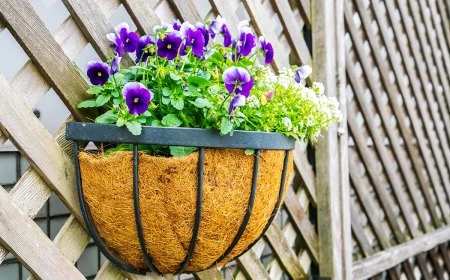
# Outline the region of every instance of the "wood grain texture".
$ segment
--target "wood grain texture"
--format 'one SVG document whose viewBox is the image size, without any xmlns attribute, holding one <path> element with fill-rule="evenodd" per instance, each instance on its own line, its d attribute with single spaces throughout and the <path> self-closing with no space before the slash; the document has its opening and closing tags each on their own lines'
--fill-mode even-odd
<svg viewBox="0 0 450 280">
<path fill-rule="evenodd" d="M 260 261 L 259 259 L 251 249 L 247 253 L 240 257 L 237 261 L 240 267 L 244 273 L 249 279 L 253 279 L 270 280 L 270 276 L 267 273 L 263 265 Z"/>
<path fill-rule="evenodd" d="M 366 279 L 383 271 L 395 266 L 400 263 L 422 252 L 428 251 L 440 244 L 450 241 L 450 227 L 444 227 L 433 232 L 424 235 L 420 237 L 392 247 L 388 249 L 373 255 L 361 261 L 354 262 L 353 271 L 354 279 Z"/>
<path fill-rule="evenodd" d="M 59 279 L 63 280 L 74 279 L 85 279 L 84 277 L 72 263 L 64 257 L 54 243 L 53 244 L 32 219 L 27 216 L 17 205 L 13 203 L 7 192 L 2 188 L 0 188 L 0 243 L 5 246 L 35 275 L 43 279 Z"/>
<path fill-rule="evenodd" d="M 302 37 L 302 30 L 304 23 L 297 21 L 291 8 L 288 2 L 284 0 L 271 0 L 272 4 L 275 8 L 277 12 L 280 16 L 280 19 L 285 30 L 285 33 L 291 45 L 292 45 L 296 55 L 300 61 L 304 65 L 311 65 L 311 57 L 310 52 L 307 45 L 305 41 Z"/>
<path fill-rule="evenodd" d="M 338 138 L 337 125 L 332 125 L 318 142 L 316 149 L 316 183 L 318 214 L 319 248 L 320 275 L 330 277 L 334 279 L 349 279 L 353 276 L 349 270 L 351 262 L 351 253 L 349 249 L 350 219 L 349 204 L 341 204 L 349 201 L 349 191 L 347 175 L 343 170 L 348 170 L 342 157 L 347 157 L 346 136 Z M 341 95 L 346 94 L 341 90 L 345 82 L 345 77 L 342 73 L 345 69 L 345 63 L 340 58 L 344 50 L 341 44 L 342 38 L 338 36 L 343 30 L 344 26 L 342 22 L 344 1 L 311 1 L 311 13 L 313 40 L 313 80 L 321 81 L 325 86 L 327 95 L 342 99 Z M 341 110 L 346 111 L 346 107 L 341 107 Z M 340 31 L 337 27 L 343 28 Z M 346 135 L 344 130 L 342 135 Z"/>
<path fill-rule="evenodd" d="M 276 224 L 272 224 L 267 231 L 264 237 L 267 242 L 272 249 L 275 255 L 280 262 L 280 263 L 286 270 L 290 277 L 294 279 L 303 279 L 306 277 L 306 273 L 303 268 L 298 261 L 296 256 L 284 238 L 280 228 Z"/>
<path fill-rule="evenodd" d="M 136 25 L 138 30 L 142 34 L 149 34 L 153 33 L 153 27 L 162 24 L 158 16 L 154 11 L 150 5 L 149 1 L 143 0 L 121 0 L 122 3 Z"/>
<path fill-rule="evenodd" d="M 170 5 L 177 16 L 184 21 L 188 21 L 192 24 L 195 24 L 195 22 L 202 20 L 195 6 L 195 4 L 193 0 L 168 0 L 170 4 Z"/>
<path fill-rule="evenodd" d="M 0 117 L 0 128 L 5 135 L 11 140 L 21 153 L 28 161 L 34 169 L 78 219 L 82 221 L 75 185 L 74 167 L 72 162 L 54 140 L 50 134 L 32 112 L 21 98 L 11 87 L 8 82 L 4 77 L 0 76 L 0 106 L 2 110 Z"/>
<path fill-rule="evenodd" d="M 306 248 L 310 254 L 315 263 L 319 263 L 318 248 L 318 238 L 314 228 L 311 223 L 307 214 L 298 201 L 294 192 L 291 187 L 289 188 L 285 198 L 285 207 L 293 221 L 293 224 L 298 231 L 299 231 L 300 235 L 306 244 Z"/>
</svg>

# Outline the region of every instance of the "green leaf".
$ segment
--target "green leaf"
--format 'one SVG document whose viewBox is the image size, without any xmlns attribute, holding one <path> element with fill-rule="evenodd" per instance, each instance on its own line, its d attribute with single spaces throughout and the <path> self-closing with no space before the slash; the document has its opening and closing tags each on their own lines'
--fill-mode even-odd
<svg viewBox="0 0 450 280">
<path fill-rule="evenodd" d="M 211 82 L 208 80 L 202 77 L 196 76 L 190 76 L 187 80 L 188 85 L 195 87 L 204 88 L 211 85 Z"/>
<path fill-rule="evenodd" d="M 151 124 L 151 126 L 162 126 L 161 122 L 158 120 L 153 120 Z"/>
<path fill-rule="evenodd" d="M 134 121 L 126 123 L 126 126 L 130 132 L 134 135 L 140 135 L 142 131 L 142 124 L 137 121 Z"/>
<path fill-rule="evenodd" d="M 211 108 L 212 106 L 212 105 L 209 100 L 208 100 L 204 98 L 197 98 L 193 103 L 196 107 L 201 108 L 208 107 L 206 108 Z"/>
<path fill-rule="evenodd" d="M 113 90 L 111 94 L 112 94 L 112 96 L 116 98 L 120 96 L 120 94 L 117 90 Z"/>
<path fill-rule="evenodd" d="M 246 155 L 253 155 L 255 152 L 255 150 L 253 149 L 246 149 L 245 152 Z"/>
<path fill-rule="evenodd" d="M 162 97 L 162 102 L 164 105 L 168 105 L 171 101 L 171 99 L 167 97 Z"/>
<path fill-rule="evenodd" d="M 233 130 L 233 124 L 229 119 L 228 117 L 223 117 L 222 119 L 220 131 L 222 135 L 225 135 L 229 133 Z"/>
<path fill-rule="evenodd" d="M 147 121 L 147 117 L 142 115 L 141 115 L 135 119 L 142 124 L 145 124 Z"/>
<path fill-rule="evenodd" d="M 87 108 L 98 107 L 96 100 L 86 100 L 81 102 L 76 106 L 79 108 Z"/>
<path fill-rule="evenodd" d="M 170 152 L 172 156 L 177 157 L 181 157 L 186 156 L 197 150 L 197 147 L 193 147 L 175 146 L 170 146 Z"/>
<path fill-rule="evenodd" d="M 97 106 L 102 106 L 104 105 L 110 100 L 111 96 L 109 95 L 99 95 L 96 100 L 97 104 Z"/>
<path fill-rule="evenodd" d="M 162 118 L 161 122 L 163 126 L 172 127 L 179 127 L 182 123 L 182 121 L 174 114 L 168 114 Z"/>
<path fill-rule="evenodd" d="M 101 86 L 91 86 L 86 92 L 91 95 L 96 95 L 101 93 L 103 89 L 103 87 Z"/>
<path fill-rule="evenodd" d="M 169 73 L 171 79 L 175 81 L 177 81 L 181 80 L 181 77 L 172 72 L 170 72 L 170 75 Z"/>
<path fill-rule="evenodd" d="M 111 110 L 110 110 L 105 113 L 97 117 L 95 120 L 96 123 L 111 124 L 113 124 L 117 122 L 118 118 L 117 114 L 115 113 Z"/>
<path fill-rule="evenodd" d="M 162 94 L 164 96 L 169 97 L 172 93 L 172 92 L 169 88 L 165 87 L 164 89 L 163 87 Z"/>
<path fill-rule="evenodd" d="M 117 126 L 120 127 L 121 127 L 125 125 L 126 121 L 124 118 L 120 117 L 119 117 L 116 123 Z"/>
<path fill-rule="evenodd" d="M 184 101 L 181 99 L 172 99 L 171 102 L 172 106 L 178 110 L 183 110 L 184 106 Z"/>
</svg>

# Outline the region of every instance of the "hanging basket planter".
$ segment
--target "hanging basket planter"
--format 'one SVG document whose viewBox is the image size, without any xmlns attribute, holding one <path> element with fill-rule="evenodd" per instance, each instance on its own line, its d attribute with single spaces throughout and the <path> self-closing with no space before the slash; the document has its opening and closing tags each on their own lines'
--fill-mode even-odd
<svg viewBox="0 0 450 280">
<path fill-rule="evenodd" d="M 284 197 L 287 187 L 287 182 L 293 167 L 290 152 L 294 147 L 295 140 L 282 134 L 244 131 L 235 131 L 233 136 L 221 136 L 218 131 L 202 129 L 155 127 L 143 127 L 141 135 L 135 137 L 125 129 L 112 125 L 72 122 L 67 125 L 66 139 L 74 141 L 77 186 L 82 213 L 88 229 L 94 241 L 105 256 L 112 262 L 127 271 L 142 274 L 146 272 L 169 273 L 196 272 L 215 266 L 221 266 L 245 253 L 261 238 L 276 216 Z M 198 147 L 198 151 L 183 157 L 170 157 L 152 156 L 138 151 L 138 144 Z M 133 145 L 133 151 L 116 152 L 106 157 L 102 154 L 79 151 L 79 142 L 126 143 Z M 254 149 L 254 155 L 246 155 L 244 149 Z"/>
</svg>

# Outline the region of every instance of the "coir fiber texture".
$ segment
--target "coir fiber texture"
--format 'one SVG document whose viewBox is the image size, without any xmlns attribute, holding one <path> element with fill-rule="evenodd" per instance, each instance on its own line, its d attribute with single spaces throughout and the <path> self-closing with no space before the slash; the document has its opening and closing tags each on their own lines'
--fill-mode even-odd
<svg viewBox="0 0 450 280">
<path fill-rule="evenodd" d="M 198 151 L 185 157 L 171 158 L 152 156 L 143 153 L 139 153 L 139 176 L 140 204 L 143 230 L 148 250 L 157 269 L 163 273 L 174 273 L 185 258 L 191 239 L 196 207 Z M 205 149 L 203 197 L 200 229 L 193 257 L 187 269 L 192 272 L 206 269 L 218 259 L 232 242 L 243 220 L 248 204 L 251 189 L 252 173 L 255 156 L 247 156 L 243 150 L 233 149 Z M 132 152 L 116 152 L 107 157 L 100 153 L 96 154 L 81 152 L 79 156 L 85 198 L 98 231 L 108 246 L 127 262 L 140 268 L 147 268 L 139 244 L 135 221 L 133 203 Z M 277 202 L 285 152 L 281 151 L 261 151 L 256 197 L 253 210 L 247 227 L 239 242 L 226 259 L 215 265 L 220 266 L 228 262 L 248 247 L 263 231 Z M 286 179 L 286 191 L 289 176 L 292 170 L 292 155 L 290 155 L 290 162 Z"/>
</svg>

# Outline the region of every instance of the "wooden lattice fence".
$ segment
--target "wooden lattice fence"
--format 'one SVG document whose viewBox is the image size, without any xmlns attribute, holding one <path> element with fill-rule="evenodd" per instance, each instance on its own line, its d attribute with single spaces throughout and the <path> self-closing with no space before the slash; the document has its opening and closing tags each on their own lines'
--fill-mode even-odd
<svg viewBox="0 0 450 280">
<path fill-rule="evenodd" d="M 390 279 L 447 279 L 450 275 L 450 259 L 448 241 L 450 237 L 449 218 L 449 111 L 450 91 L 449 84 L 450 48 L 449 2 L 440 0 L 425 0 L 372 1 L 355 0 L 345 2 L 346 44 L 347 55 L 346 60 L 348 108 L 348 124 L 350 140 L 349 164 L 352 199 L 351 209 L 353 238 L 355 243 L 354 264 L 354 278 L 365 278 L 387 270 L 376 277 L 386 276 Z"/>
<path fill-rule="evenodd" d="M 387 278 L 392 279 L 450 279 L 450 258 L 448 244 L 450 237 L 450 5 L 449 0 L 335 0 L 153 0 L 62 0 L 70 15 L 55 32 L 51 33 L 27 0 L 0 0 L 0 33 L 6 28 L 30 58 L 10 81 L 0 75 L 0 147 L 9 139 L 31 165 L 9 192 L 0 187 L 0 265 L 10 251 L 38 279 L 85 279 L 75 265 L 90 241 L 82 220 L 75 189 L 72 144 L 64 139 L 64 125 L 52 136 L 33 113 L 33 109 L 50 89 L 54 90 L 72 114 L 68 120 L 90 120 L 90 114 L 77 109 L 76 104 L 84 98 L 88 83 L 74 61 L 87 48 L 93 48 L 101 59 L 105 59 L 110 47 L 104 35 L 112 31 L 111 18 L 119 8 L 124 8 L 140 34 L 150 33 L 153 26 L 177 18 L 194 22 L 221 14 L 232 25 L 248 18 L 256 32 L 271 41 L 277 51 L 272 67 L 276 70 L 291 64 L 311 64 L 314 70 L 314 79 L 324 82 L 328 94 L 339 98 L 345 119 L 340 125 L 331 128 L 314 148 L 298 142 L 294 158 L 296 167 L 281 215 L 252 250 L 223 270 L 214 269 L 195 274 L 196 279 L 263 279 L 302 279 L 310 275 L 328 276 L 337 279 Z M 50 240 L 32 220 L 52 194 L 56 194 L 70 211 L 71 215 L 54 240 Z M 144 277 L 120 271 L 109 262 L 104 262 L 95 279 L 177 279 L 172 275 L 159 276 L 152 274 Z"/>
<path fill-rule="evenodd" d="M 30 59 L 10 81 L 0 76 L 0 146 L 9 139 L 32 165 L 9 193 L 0 188 L 0 264 L 9 250 L 37 277 L 45 279 L 82 279 L 82 274 L 73 265 L 82 254 L 90 239 L 84 227 L 75 191 L 72 146 L 64 137 L 64 124 L 53 137 L 33 114 L 32 109 L 52 87 L 73 115 L 69 119 L 86 120 L 90 117 L 89 113 L 79 111 L 75 105 L 84 98 L 88 84 L 73 62 L 86 46 L 91 45 L 101 59 L 106 59 L 109 46 L 104 36 L 113 29 L 109 20 L 119 6 L 123 5 L 141 34 L 150 33 L 153 26 L 177 18 L 193 22 L 220 14 L 234 25 L 241 20 L 250 19 L 255 31 L 272 42 L 277 50 L 273 66 L 274 70 L 290 64 L 311 64 L 311 10 L 309 1 L 260 1 L 256 0 L 240 1 L 185 1 L 107 0 L 89 1 L 67 0 L 63 1 L 70 15 L 52 35 L 27 0 L 6 0 L 0 2 L 0 32 L 6 27 L 26 53 Z M 234 279 L 280 279 L 285 275 L 293 279 L 301 279 L 312 273 L 318 274 L 319 253 L 318 238 L 316 228 L 309 218 L 311 212 L 316 212 L 318 202 L 313 169 L 307 158 L 305 144 L 298 144 L 295 155 L 297 167 L 279 222 L 272 225 L 263 239 L 250 252 L 239 259 L 236 266 L 231 268 Z M 32 220 L 48 199 L 52 192 L 56 193 L 72 213 L 54 240 L 50 240 Z M 113 279 L 120 278 L 139 279 L 144 277 L 121 272 L 107 261 L 97 274 L 96 279 Z M 224 279 L 223 273 L 216 269 L 195 274 L 196 279 Z M 271 259 L 263 263 L 260 258 L 267 250 L 272 251 Z M 174 279 L 173 275 L 167 275 L 162 278 Z M 149 274 L 150 279 L 161 277 Z"/>
</svg>

